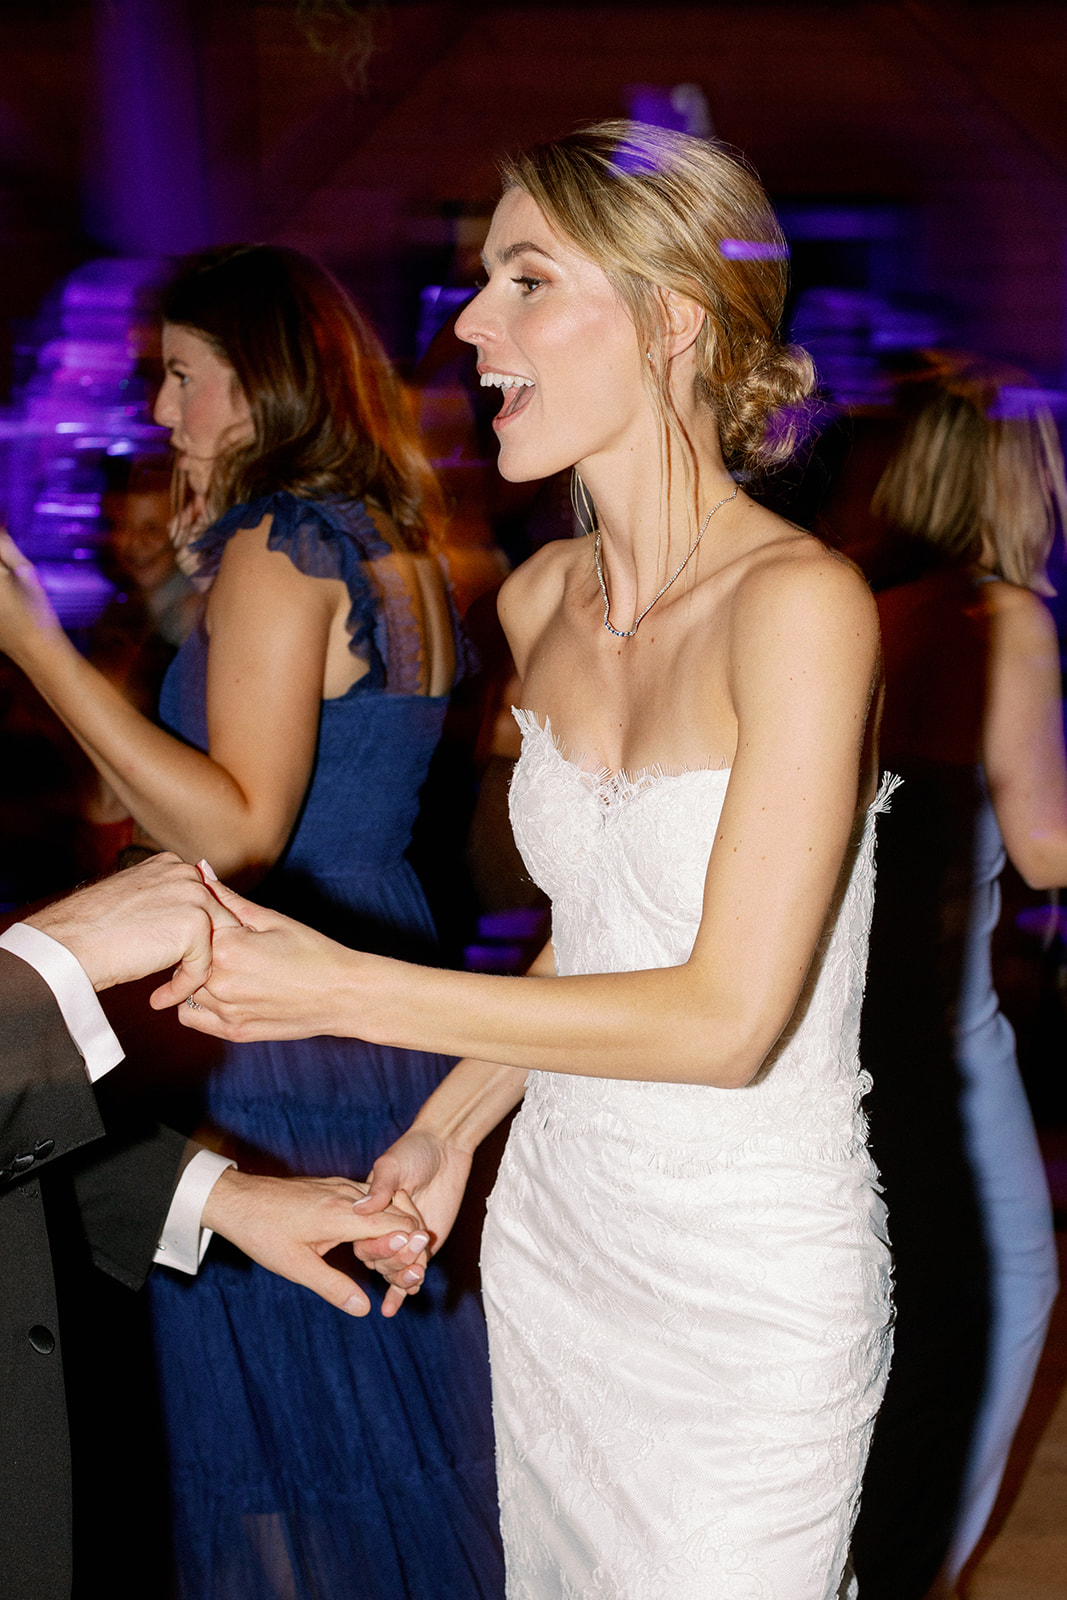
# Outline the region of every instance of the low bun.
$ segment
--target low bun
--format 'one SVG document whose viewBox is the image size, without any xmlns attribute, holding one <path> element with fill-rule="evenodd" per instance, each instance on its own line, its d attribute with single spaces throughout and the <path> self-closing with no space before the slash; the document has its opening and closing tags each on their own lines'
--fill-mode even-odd
<svg viewBox="0 0 1067 1600">
<path fill-rule="evenodd" d="M 701 374 L 701 391 L 716 415 L 724 464 L 731 470 L 756 476 L 788 461 L 809 433 L 815 378 L 814 364 L 806 349 L 773 341 L 745 349 L 737 360 L 723 360 L 721 342 L 712 346 L 711 370 Z"/>
</svg>

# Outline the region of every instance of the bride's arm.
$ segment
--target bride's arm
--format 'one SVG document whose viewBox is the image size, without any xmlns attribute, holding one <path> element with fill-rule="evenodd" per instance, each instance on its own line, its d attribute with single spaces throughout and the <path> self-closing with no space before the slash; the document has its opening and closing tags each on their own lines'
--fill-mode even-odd
<svg viewBox="0 0 1067 1600">
<path fill-rule="evenodd" d="M 483 1138 L 521 1101 L 527 1074 L 508 1066 L 465 1059 L 456 1065 L 421 1109 L 411 1128 L 375 1159 L 367 1195 L 354 1206 L 360 1212 L 375 1213 L 393 1204 L 398 1193 L 408 1194 L 425 1226 L 425 1235 L 413 1234 L 398 1251 L 386 1237 L 370 1238 L 354 1246 L 357 1256 L 389 1279 L 390 1287 L 382 1306 L 383 1315 L 392 1316 L 408 1294 L 416 1293 L 422 1282 L 427 1261 L 445 1242 L 455 1221 L 469 1177 L 473 1153 Z"/>
<path fill-rule="evenodd" d="M 238 1040 L 332 1033 L 540 1070 L 613 1078 L 740 1086 L 753 1077 L 793 1011 L 826 917 L 855 825 L 862 754 L 878 655 L 877 617 L 867 588 L 850 567 L 826 553 L 779 564 L 750 581 L 736 603 L 731 684 L 739 725 L 737 754 L 707 871 L 701 923 L 690 959 L 676 967 L 637 972 L 553 978 L 537 981 L 426 969 L 347 950 L 282 918 L 226 897 L 247 927 L 220 932 L 203 1011 L 183 1010 L 182 1022 Z"/>
<path fill-rule="evenodd" d="M 409 1130 L 376 1160 L 370 1177 L 371 1189 L 364 1204 L 370 1209 L 375 1199 L 386 1192 L 386 1180 L 392 1170 L 390 1160 L 394 1152 L 414 1138 L 432 1142 L 468 1165 L 479 1144 L 522 1100 L 528 1072 L 505 1064 L 466 1057 L 458 1061 L 423 1105 Z M 553 947 L 550 940 L 527 970 L 525 978 L 552 978 L 556 974 Z M 405 1174 L 422 1192 L 432 1173 L 421 1178 L 405 1168 Z M 404 1182 L 397 1182 L 388 1187 L 389 1199 L 397 1187 L 415 1196 Z M 435 1250 L 448 1232 L 435 1225 Z"/>
<path fill-rule="evenodd" d="M 0 642 L 63 721 L 146 834 L 188 860 L 207 855 L 223 873 L 265 869 L 278 857 L 296 815 L 311 772 L 322 690 L 324 661 L 334 600 L 332 585 L 301 575 L 284 554 L 267 550 L 269 519 L 257 529 L 241 530 L 230 539 L 211 593 L 207 696 L 210 755 L 188 746 L 141 715 L 106 678 L 78 652 L 56 621 L 29 565 L 6 535 L 0 536 Z"/>
<path fill-rule="evenodd" d="M 525 1089 L 527 1073 L 505 1065 L 468 1059 L 459 1061 L 422 1106 L 411 1127 L 375 1159 L 366 1196 L 355 1203 L 355 1209 L 374 1214 L 392 1205 L 398 1192 L 411 1196 L 429 1236 L 412 1235 L 398 1251 L 387 1238 L 373 1237 L 353 1246 L 358 1258 L 384 1275 L 390 1284 L 382 1304 L 382 1315 L 394 1316 L 407 1296 L 419 1292 L 428 1260 L 448 1238 L 463 1198 L 475 1150 L 484 1138 L 519 1104 Z M 554 952 L 549 941 L 529 969 L 527 976 L 550 977 L 555 971 Z"/>
</svg>

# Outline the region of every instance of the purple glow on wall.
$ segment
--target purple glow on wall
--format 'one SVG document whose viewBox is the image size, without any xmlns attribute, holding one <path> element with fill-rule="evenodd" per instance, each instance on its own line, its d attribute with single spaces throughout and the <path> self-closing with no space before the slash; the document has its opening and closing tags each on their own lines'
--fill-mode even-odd
<svg viewBox="0 0 1067 1600">
<path fill-rule="evenodd" d="M 1038 410 L 1050 411 L 1062 419 L 1067 415 L 1067 393 L 1061 390 L 1015 385 L 1005 385 L 1000 390 L 997 398 L 987 413 L 991 419 L 1003 420 L 1031 418 Z"/>
<path fill-rule="evenodd" d="M 699 85 L 691 82 L 670 85 L 638 83 L 629 85 L 625 92 L 628 114 L 632 120 L 701 137 L 711 137 L 714 131 L 708 101 Z"/>
<path fill-rule="evenodd" d="M 210 218 L 198 66 L 189 0 L 95 0 L 94 79 L 99 144 L 86 180 L 90 228 L 105 246 L 125 256 L 150 256 L 182 253 L 211 243 Z"/>
<path fill-rule="evenodd" d="M 789 259 L 789 247 L 781 242 L 724 238 L 720 243 L 720 252 L 724 258 L 743 260 Z"/>
<path fill-rule="evenodd" d="M 212 238 L 203 123 L 204 111 L 191 0 L 95 0 L 93 77 L 96 135 L 85 180 L 87 224 L 102 246 L 125 259 L 85 262 L 50 298 L 40 320 L 35 371 L 0 424 L 0 500 L 13 532 L 36 562 L 63 623 L 76 628 L 89 624 L 107 601 L 112 589 L 95 566 L 96 549 L 102 538 L 101 504 L 106 458 L 165 450 L 165 434 L 150 423 L 144 380 L 139 370 L 146 291 L 162 269 L 158 258 L 204 247 Z"/>
</svg>

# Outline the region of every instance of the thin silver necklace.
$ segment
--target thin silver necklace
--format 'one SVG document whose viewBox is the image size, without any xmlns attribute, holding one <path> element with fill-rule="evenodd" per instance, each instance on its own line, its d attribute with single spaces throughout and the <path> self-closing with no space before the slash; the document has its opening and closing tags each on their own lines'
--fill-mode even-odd
<svg viewBox="0 0 1067 1600">
<path fill-rule="evenodd" d="M 641 622 L 652 608 L 682 574 L 697 549 L 711 519 L 722 506 L 736 498 L 740 485 L 735 485 L 734 491 L 711 508 L 687 554 L 677 569 L 642 611 L 630 630 L 618 630 L 609 621 L 610 605 L 600 559 L 601 529 L 597 529 L 594 547 L 594 559 L 601 592 L 604 600 L 604 627 L 616 638 L 633 638 L 636 634 Z"/>
</svg>

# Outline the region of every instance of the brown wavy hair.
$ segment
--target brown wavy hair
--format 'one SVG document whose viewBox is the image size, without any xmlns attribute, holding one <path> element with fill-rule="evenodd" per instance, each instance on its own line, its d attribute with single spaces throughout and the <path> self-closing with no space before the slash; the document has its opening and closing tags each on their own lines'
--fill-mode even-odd
<svg viewBox="0 0 1067 1600">
<path fill-rule="evenodd" d="M 231 447 L 214 463 L 207 512 L 212 519 L 228 507 L 283 490 L 305 498 L 339 497 L 370 500 L 390 518 L 404 547 L 416 551 L 439 543 L 445 515 L 439 487 L 421 443 L 407 395 L 374 331 L 333 276 L 311 258 L 288 248 L 257 244 L 212 251 L 187 258 L 160 298 L 163 321 L 196 332 L 231 369 L 249 405 L 254 432 L 252 441 Z"/>
<path fill-rule="evenodd" d="M 532 198 L 552 226 L 598 264 L 628 308 L 643 346 L 654 352 L 667 338 L 665 295 L 670 290 L 697 303 L 706 314 L 697 342 L 697 395 L 714 413 L 725 465 L 753 475 L 787 460 L 808 431 L 806 403 L 814 388 L 814 368 L 806 350 L 783 343 L 779 331 L 787 285 L 787 249 L 782 231 L 758 179 L 741 161 L 715 142 L 635 122 L 616 120 L 596 124 L 507 160 L 500 168 L 504 189 L 518 187 Z M 667 362 L 653 362 L 648 369 L 667 430 L 684 432 L 671 402 Z"/>
<path fill-rule="evenodd" d="M 1027 374 L 964 352 L 926 351 L 919 371 L 907 375 L 898 386 L 899 401 L 908 419 L 902 443 L 880 479 L 871 505 L 902 547 L 909 548 L 919 565 L 974 565 L 992 558 L 994 572 L 1005 580 L 1047 596 L 1053 594 L 1045 569 L 1056 532 L 1067 527 L 1067 496 L 1062 449 L 1052 413 Z"/>
</svg>

